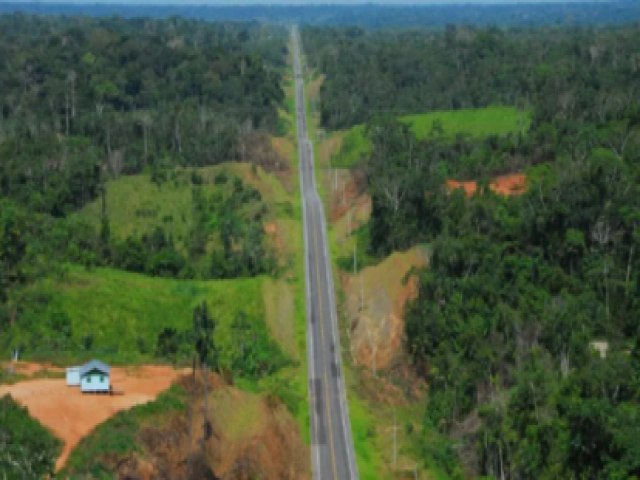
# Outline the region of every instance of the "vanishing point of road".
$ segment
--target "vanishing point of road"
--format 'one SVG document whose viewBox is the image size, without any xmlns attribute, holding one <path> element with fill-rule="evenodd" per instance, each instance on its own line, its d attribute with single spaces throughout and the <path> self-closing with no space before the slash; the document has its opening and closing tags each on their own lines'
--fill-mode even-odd
<svg viewBox="0 0 640 480">
<path fill-rule="evenodd" d="M 303 209 L 306 285 L 307 323 L 307 343 L 311 428 L 311 449 L 313 477 L 317 480 L 354 480 L 358 478 L 341 362 L 341 353 L 337 322 L 337 315 L 331 267 L 329 261 L 327 237 L 323 205 L 317 192 L 314 170 L 313 148 L 307 132 L 304 91 L 300 54 L 300 41 L 298 32 L 295 28 L 292 32 L 296 100 L 297 136 L 299 155 L 300 183 Z"/>
</svg>

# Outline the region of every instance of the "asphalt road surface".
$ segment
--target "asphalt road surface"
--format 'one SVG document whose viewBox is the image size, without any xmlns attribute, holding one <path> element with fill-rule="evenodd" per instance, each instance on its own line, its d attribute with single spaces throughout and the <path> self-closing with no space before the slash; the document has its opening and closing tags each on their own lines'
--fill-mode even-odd
<svg viewBox="0 0 640 480">
<path fill-rule="evenodd" d="M 340 356 L 341 352 L 337 324 L 337 316 L 331 267 L 329 261 L 324 209 L 316 188 L 312 142 L 308 139 L 305 110 L 304 87 L 300 55 L 300 42 L 298 33 L 296 29 L 292 31 L 294 50 L 294 68 L 296 91 L 296 108 L 300 173 L 300 185 L 303 204 L 307 309 L 307 349 L 308 355 L 313 477 L 318 480 L 358 479 Z"/>
</svg>

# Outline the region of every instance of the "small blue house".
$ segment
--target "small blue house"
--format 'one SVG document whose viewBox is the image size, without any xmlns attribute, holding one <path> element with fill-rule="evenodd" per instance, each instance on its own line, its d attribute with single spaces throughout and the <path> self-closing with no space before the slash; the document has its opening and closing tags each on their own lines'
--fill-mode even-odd
<svg viewBox="0 0 640 480">
<path fill-rule="evenodd" d="M 80 368 L 80 385 L 82 393 L 110 393 L 110 367 L 102 362 L 96 360 L 92 360 L 81 367 Z"/>
</svg>

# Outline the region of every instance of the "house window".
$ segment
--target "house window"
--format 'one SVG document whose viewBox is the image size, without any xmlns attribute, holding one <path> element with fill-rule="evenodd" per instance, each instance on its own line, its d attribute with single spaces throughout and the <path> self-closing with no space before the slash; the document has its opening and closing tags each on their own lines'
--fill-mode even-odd
<svg viewBox="0 0 640 480">
<path fill-rule="evenodd" d="M 87 383 L 91 383 L 91 375 L 88 375 L 87 378 Z"/>
<path fill-rule="evenodd" d="M 100 383 L 104 383 L 104 376 L 102 375 L 100 375 Z"/>
</svg>

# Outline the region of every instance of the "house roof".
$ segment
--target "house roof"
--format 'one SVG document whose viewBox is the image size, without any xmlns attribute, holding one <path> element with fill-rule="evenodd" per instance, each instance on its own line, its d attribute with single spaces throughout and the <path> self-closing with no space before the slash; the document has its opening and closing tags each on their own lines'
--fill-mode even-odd
<svg viewBox="0 0 640 480">
<path fill-rule="evenodd" d="M 80 375 L 81 377 L 94 370 L 97 370 L 103 373 L 108 375 L 110 371 L 110 367 L 104 363 L 95 359 L 88 362 L 80 367 Z"/>
</svg>

